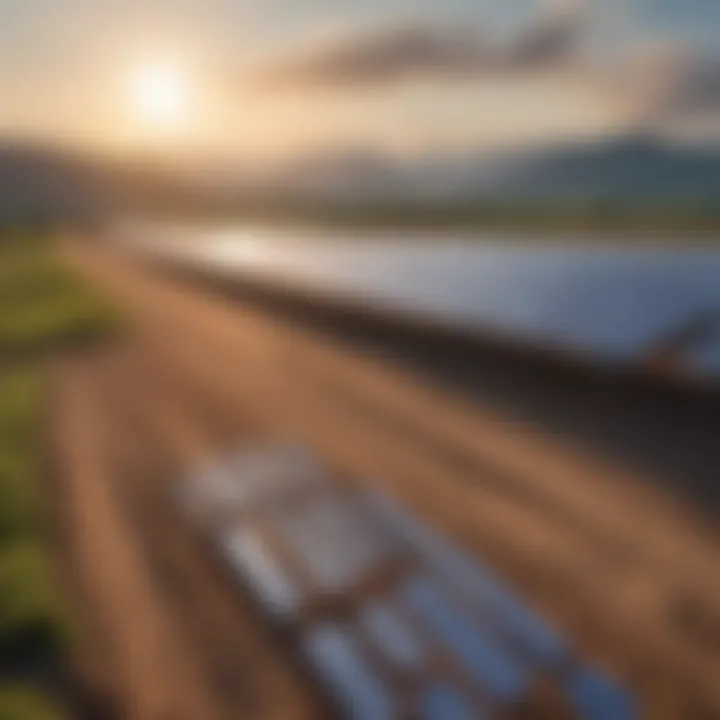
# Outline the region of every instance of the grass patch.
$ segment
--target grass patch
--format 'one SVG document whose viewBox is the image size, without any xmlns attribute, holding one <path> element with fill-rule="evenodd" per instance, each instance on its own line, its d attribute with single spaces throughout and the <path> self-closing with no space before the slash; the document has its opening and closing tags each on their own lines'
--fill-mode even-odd
<svg viewBox="0 0 720 720">
<path fill-rule="evenodd" d="M 30 536 L 37 536 L 41 531 L 41 496 L 38 478 L 40 471 L 41 441 L 39 432 L 43 391 L 42 375 L 38 369 L 22 368 L 0 374 L 0 552 L 4 543 Z"/>
<path fill-rule="evenodd" d="M 28 539 L 21 542 L 7 544 L 0 552 L 0 666 L 34 665 L 51 666 L 63 660 L 70 637 L 70 631 L 62 604 L 54 586 L 51 564 L 42 544 Z"/>
<path fill-rule="evenodd" d="M 5 451 L 0 458 L 0 497 L 2 501 L 0 505 L 0 549 L 3 543 L 29 536 L 37 535 L 42 529 L 42 521 L 39 510 L 40 500 L 40 494 L 35 481 L 35 474 L 27 462 L 23 462 Z"/>
<path fill-rule="evenodd" d="M 69 635 L 67 621 L 59 598 L 54 590 L 52 569 L 47 555 L 40 459 L 42 450 L 40 433 L 43 390 L 42 374 L 39 369 L 21 368 L 0 375 L 0 681 L 3 671 L 11 673 L 19 668 L 56 666 L 62 662 Z"/>
<path fill-rule="evenodd" d="M 0 246 L 0 357 L 23 357 L 42 354 L 63 345 L 94 340 L 113 331 L 118 325 L 116 314 L 87 287 L 57 262 L 46 245 L 38 243 L 22 244 L 15 241 Z"/>
<path fill-rule="evenodd" d="M 63 717 L 48 699 L 47 681 L 57 676 L 68 655 L 71 635 L 67 616 L 54 581 L 48 545 L 43 486 L 43 446 L 42 429 L 45 391 L 44 358 L 56 349 L 104 337 L 119 326 L 114 312 L 56 261 L 49 242 L 12 240 L 3 243 L 0 237 L 0 720 L 39 720 Z M 23 681 L 22 688 L 15 685 L 19 676 Z"/>
<path fill-rule="evenodd" d="M 36 429 L 41 416 L 42 380 L 41 373 L 34 367 L 23 367 L 7 371 L 0 375 L 0 447 L 5 448 L 12 454 L 23 456 L 27 461 L 31 460 L 30 455 L 38 450 L 36 445 L 37 437 Z"/>
<path fill-rule="evenodd" d="M 13 685 L 0 688 L 0 720 L 67 720 L 67 715 L 63 713 L 53 700 L 35 689 L 19 685 Z"/>
</svg>

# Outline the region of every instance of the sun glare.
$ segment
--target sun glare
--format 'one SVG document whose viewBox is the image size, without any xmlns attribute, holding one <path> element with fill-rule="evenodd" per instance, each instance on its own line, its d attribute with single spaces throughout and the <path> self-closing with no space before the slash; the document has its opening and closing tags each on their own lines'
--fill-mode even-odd
<svg viewBox="0 0 720 720">
<path fill-rule="evenodd" d="M 189 94 L 188 79 L 182 68 L 167 61 L 157 61 L 141 67 L 131 76 L 129 86 L 129 99 L 136 119 L 149 127 L 167 132 L 180 130 L 187 122 L 189 111 Z"/>
</svg>

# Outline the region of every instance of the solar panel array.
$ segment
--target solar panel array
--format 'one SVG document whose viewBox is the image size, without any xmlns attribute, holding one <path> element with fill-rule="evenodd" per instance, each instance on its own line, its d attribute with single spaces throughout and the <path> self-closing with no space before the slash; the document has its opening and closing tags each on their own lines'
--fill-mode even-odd
<svg viewBox="0 0 720 720">
<path fill-rule="evenodd" d="M 302 292 L 320 291 L 411 316 L 419 316 L 464 329 L 496 332 L 605 363 L 638 363 L 668 337 L 705 317 L 720 318 L 720 251 L 686 242 L 623 247 L 617 241 L 604 243 L 600 240 L 540 244 L 537 238 L 465 237 L 433 233 L 402 238 L 398 233 L 330 233 L 250 229 L 210 229 L 157 225 L 132 225 L 120 235 L 135 247 L 225 275 L 274 280 Z M 720 341 L 717 328 L 682 350 L 680 361 L 689 372 L 711 381 L 720 379 Z"/>
<path fill-rule="evenodd" d="M 343 716 L 360 720 L 407 718 L 446 720 L 499 717 L 514 709 L 541 710 L 555 717 L 619 720 L 636 717 L 633 697 L 602 672 L 579 661 L 569 644 L 496 579 L 487 568 L 428 527 L 387 495 L 360 487 L 326 470 L 313 455 L 295 446 L 267 446 L 216 460 L 192 474 L 182 486 L 182 504 L 188 514 L 207 533 L 238 582 L 251 591 L 269 618 L 291 632 L 298 649 Z"/>
</svg>

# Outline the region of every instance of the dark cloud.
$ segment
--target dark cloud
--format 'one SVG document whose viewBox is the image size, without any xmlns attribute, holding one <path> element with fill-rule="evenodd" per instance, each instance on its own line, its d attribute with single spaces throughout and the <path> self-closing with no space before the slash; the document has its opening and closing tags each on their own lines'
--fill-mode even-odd
<svg viewBox="0 0 720 720">
<path fill-rule="evenodd" d="M 274 90 L 318 88 L 339 89 L 397 83 L 418 78 L 450 80 L 490 77 L 527 77 L 542 73 L 549 75 L 555 73 L 604 94 L 610 102 L 624 103 L 630 124 L 649 128 L 660 127 L 679 119 L 720 111 L 720 59 L 699 58 L 686 48 L 638 48 L 636 55 L 623 58 L 597 57 L 591 63 L 586 52 L 586 37 L 592 29 L 590 6 L 583 0 L 555 0 L 521 31 L 504 43 L 493 42 L 475 29 L 414 23 L 348 34 L 333 41 L 317 42 L 261 67 L 251 78 L 255 87 Z"/>
<path fill-rule="evenodd" d="M 262 87 L 337 87 L 396 82 L 418 77 L 462 78 L 505 72 L 531 72 L 571 60 L 577 51 L 584 28 L 582 5 L 564 5 L 543 14 L 522 33 L 503 47 L 488 43 L 475 31 L 464 28 L 452 28 L 418 24 L 408 24 L 362 33 L 349 34 L 332 42 L 319 43 L 274 62 L 259 70 L 254 80 Z"/>
<path fill-rule="evenodd" d="M 676 75 L 673 85 L 669 88 L 666 96 L 663 100 L 666 111 L 677 113 L 701 113 L 713 111 L 720 111 L 720 60 L 714 59 L 696 59 L 687 63 L 685 67 Z"/>
<path fill-rule="evenodd" d="M 488 57 L 484 44 L 476 34 L 466 31 L 416 25 L 396 26 L 376 32 L 353 35 L 306 49 L 261 69 L 256 78 L 263 86 L 336 86 L 383 83 L 419 76 L 460 76 L 474 73 L 488 64 Z"/>
<path fill-rule="evenodd" d="M 507 48 L 504 54 L 505 64 L 510 67 L 524 67 L 532 69 L 573 61 L 580 52 L 586 29 L 586 15 L 584 6 L 580 4 L 567 4 L 545 13 L 531 24 L 528 29 Z"/>
</svg>

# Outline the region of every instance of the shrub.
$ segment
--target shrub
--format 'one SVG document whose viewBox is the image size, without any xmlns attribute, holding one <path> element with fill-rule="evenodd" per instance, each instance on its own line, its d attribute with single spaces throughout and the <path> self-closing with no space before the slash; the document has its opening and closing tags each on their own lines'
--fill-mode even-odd
<svg viewBox="0 0 720 720">
<path fill-rule="evenodd" d="M 52 569 L 45 553 L 39 544 L 32 541 L 11 543 L 0 550 L 0 662 L 7 667 L 13 663 L 34 662 L 49 663 L 60 660 L 64 655 L 69 638 L 69 630 L 59 597 L 54 587 Z"/>
<path fill-rule="evenodd" d="M 8 686 L 0 686 L 0 720 L 66 720 L 66 715 L 59 710 L 49 698 L 39 691 L 20 685 L 10 685 Z"/>
</svg>

